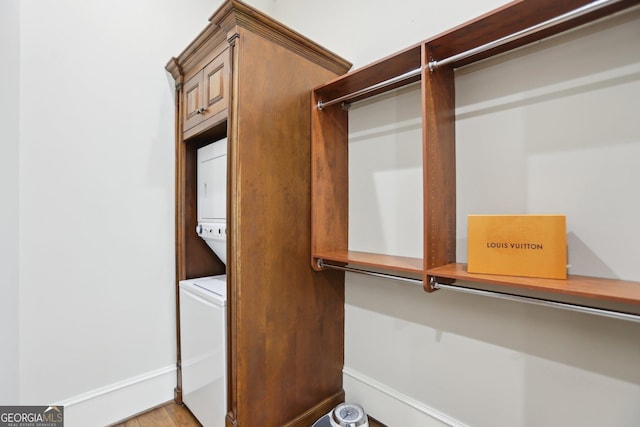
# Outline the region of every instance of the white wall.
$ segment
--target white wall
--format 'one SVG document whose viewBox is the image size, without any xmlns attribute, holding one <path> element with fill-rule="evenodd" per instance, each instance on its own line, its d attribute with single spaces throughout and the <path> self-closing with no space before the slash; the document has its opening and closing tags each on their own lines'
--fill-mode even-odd
<svg viewBox="0 0 640 427">
<path fill-rule="evenodd" d="M 175 353 L 173 225 L 173 85 L 162 67 L 197 35 L 221 1 L 189 0 L 87 2 L 80 0 L 14 0 L 0 4 L 1 29 L 20 36 L 20 66 L 2 70 L 20 78 L 20 93 L 0 98 L 1 121 L 10 106 L 20 104 L 20 126 L 0 127 L 7 141 L 21 141 L 1 145 L 3 207 L 0 222 L 10 239 L 1 243 L 2 280 L 20 277 L 20 365 L 14 355 L 2 372 L 14 385 L 20 372 L 20 404 L 65 403 L 69 426 L 103 425 L 173 397 Z M 454 425 L 458 422 L 476 426 L 638 425 L 640 328 L 635 324 L 438 291 L 432 296 L 411 285 L 347 275 L 345 388 L 349 399 L 361 402 L 369 412 L 390 426 Z M 624 162 L 608 169 L 595 169 L 616 159 L 637 159 L 638 129 L 622 113 L 638 111 L 638 52 L 622 41 L 600 46 L 596 45 L 622 33 L 638 40 L 637 21 L 588 40 L 577 40 L 580 61 L 596 61 L 567 73 L 517 56 L 490 69 L 480 64 L 474 73 L 458 71 L 458 137 L 459 225 L 470 210 L 502 208 L 504 203 L 482 206 L 476 200 L 494 200 L 494 192 L 472 186 L 479 175 L 489 180 L 477 161 L 469 160 L 475 141 L 498 148 L 508 142 L 519 159 L 520 182 L 532 184 L 514 189 L 518 203 L 508 209 L 549 209 L 568 198 L 559 191 L 542 198 L 541 169 L 555 177 L 569 171 L 590 187 L 604 182 L 608 206 L 618 208 L 600 213 L 601 206 L 575 193 L 571 205 L 556 205 L 570 212 L 573 246 L 617 275 L 640 278 L 631 244 L 619 255 L 612 247 L 617 242 L 639 242 L 631 223 L 638 212 L 637 199 L 615 195 L 636 193 L 627 183 L 638 182 L 637 172 Z M 338 1 L 262 0 L 249 3 L 360 66 L 390 54 L 498 6 L 504 1 Z M 353 111 L 354 146 L 379 137 L 377 125 L 404 146 L 414 143 L 417 95 L 409 89 L 370 116 Z M 349 237 L 355 246 L 379 245 L 410 253 L 419 245 L 414 228 L 419 219 L 378 200 L 374 218 L 400 239 L 368 242 L 366 231 Z M 401 150 L 396 164 L 372 158 L 382 175 L 413 183 L 414 193 L 400 195 L 407 204 L 420 195 L 415 162 Z M 17 287 L 3 287 L 2 313 L 12 319 L 18 315 L 9 301 L 17 301 Z M 620 74 L 612 77 L 586 76 L 593 84 L 580 83 L 581 74 L 595 67 L 596 74 L 610 66 Z M 586 137 L 603 129 L 604 116 L 613 137 L 607 146 Z M 611 212 L 618 236 L 604 235 L 600 222 Z M 2 51 L 17 58 L 15 37 L 3 37 Z M 544 88 L 577 80 L 577 85 L 552 96 Z M 559 47 L 554 57 L 575 59 L 577 49 Z M 351 212 L 354 222 L 364 221 L 365 208 Z M 460 256 L 464 256 L 464 228 L 458 229 Z M 2 332 L 16 343 L 17 325 Z M 0 399 L 17 396 L 3 384 Z M 596 111 L 583 108 L 589 105 L 607 106 Z"/>
<path fill-rule="evenodd" d="M 640 422 L 640 324 L 443 291 L 428 295 L 419 287 L 392 281 L 347 274 L 345 377 L 346 399 L 362 403 L 367 411 L 390 426 L 433 426 L 456 425 L 483 426 L 637 426 Z M 466 261 L 466 216 L 470 213 L 512 213 L 558 212 L 567 214 L 570 272 L 639 281 L 640 276 L 637 184 L 640 180 L 637 160 L 640 156 L 640 77 L 640 57 L 636 41 L 640 39 L 639 11 L 512 54 L 457 71 L 457 215 L 458 261 Z M 418 88 L 407 87 L 394 95 L 352 106 L 350 113 L 350 247 L 356 249 L 421 257 L 420 106 Z M 317 2 L 278 0 L 275 17 L 361 66 L 436 34 L 503 3 L 486 1 Z"/>
<path fill-rule="evenodd" d="M 406 48 L 506 3 L 504 0 L 489 0 L 473 1 L 469 0 L 447 1 L 432 0 L 428 1 L 414 0 L 327 0 L 323 1 L 301 0 L 277 0 L 272 16 L 325 47 L 349 60 L 357 68 Z"/>
<path fill-rule="evenodd" d="M 0 404 L 18 404 L 18 375 L 18 348 L 19 340 L 18 311 L 18 249 L 19 245 L 18 224 L 19 126 L 18 121 L 19 97 L 19 0 L 7 0 L 0 2 L 0 55 L 3 59 L 3 64 L 0 68 L 0 138 L 0 221 L 0 342 L 0 358 Z"/>
<path fill-rule="evenodd" d="M 23 0 L 20 4 L 20 338 L 20 404 L 64 403 L 68 426 L 104 425 L 173 398 L 175 379 L 174 234 L 174 85 L 164 66 L 171 57 L 180 53 L 205 26 L 220 2 L 201 0 L 182 1 L 172 0 L 63 1 Z"/>
</svg>

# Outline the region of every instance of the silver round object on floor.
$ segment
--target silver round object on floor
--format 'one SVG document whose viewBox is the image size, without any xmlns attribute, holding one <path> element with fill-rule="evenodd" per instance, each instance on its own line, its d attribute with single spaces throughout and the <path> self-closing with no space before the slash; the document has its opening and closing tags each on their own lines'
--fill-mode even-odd
<svg viewBox="0 0 640 427">
<path fill-rule="evenodd" d="M 356 404 L 348 403 L 344 403 L 337 406 L 331 413 L 330 421 L 332 427 L 369 427 L 367 415 L 362 407 Z"/>
</svg>

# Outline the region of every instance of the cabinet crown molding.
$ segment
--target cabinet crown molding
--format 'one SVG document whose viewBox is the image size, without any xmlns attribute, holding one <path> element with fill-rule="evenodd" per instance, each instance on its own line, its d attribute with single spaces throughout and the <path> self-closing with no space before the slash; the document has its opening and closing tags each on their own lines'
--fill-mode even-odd
<svg viewBox="0 0 640 427">
<path fill-rule="evenodd" d="M 294 52 L 338 74 L 342 74 L 350 69 L 352 64 L 345 59 L 326 49 L 304 36 L 243 2 L 236 0 L 228 0 L 220 6 L 209 19 L 209 24 L 176 58 L 172 58 L 165 67 L 177 81 L 179 76 L 183 76 L 205 58 L 213 46 L 218 46 L 221 42 L 236 39 L 239 35 L 233 38 L 232 33 L 238 33 L 243 28 L 281 45 Z"/>
</svg>

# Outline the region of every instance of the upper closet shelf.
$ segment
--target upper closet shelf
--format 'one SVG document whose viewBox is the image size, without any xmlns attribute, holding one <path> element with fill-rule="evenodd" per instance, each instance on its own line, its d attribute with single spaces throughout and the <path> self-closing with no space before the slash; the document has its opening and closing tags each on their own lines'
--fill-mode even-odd
<svg viewBox="0 0 640 427">
<path fill-rule="evenodd" d="M 582 0 L 562 2 L 544 0 L 540 1 L 532 8 L 531 1 L 522 0 L 513 2 L 476 19 L 367 66 L 363 67 L 315 89 L 319 96 L 316 105 L 319 110 L 338 103 L 349 104 L 420 80 L 423 68 L 432 72 L 439 68 L 449 66 L 456 68 L 487 58 L 548 37 L 638 4 L 638 0 L 598 0 L 589 2 Z"/>
</svg>

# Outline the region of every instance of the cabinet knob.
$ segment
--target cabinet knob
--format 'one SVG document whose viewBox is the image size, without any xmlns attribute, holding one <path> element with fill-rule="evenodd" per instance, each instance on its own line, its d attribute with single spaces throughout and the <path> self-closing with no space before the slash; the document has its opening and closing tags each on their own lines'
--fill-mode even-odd
<svg viewBox="0 0 640 427">
<path fill-rule="evenodd" d="M 206 108 L 202 107 L 200 107 L 197 111 L 196 109 L 196 114 L 201 114 L 205 112 L 206 110 Z"/>
</svg>

